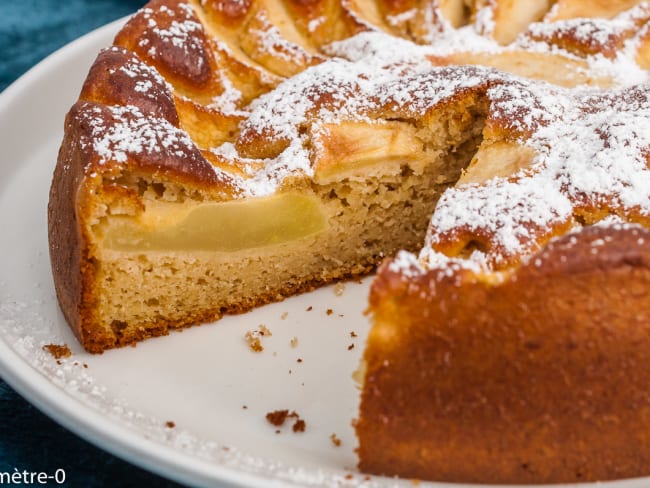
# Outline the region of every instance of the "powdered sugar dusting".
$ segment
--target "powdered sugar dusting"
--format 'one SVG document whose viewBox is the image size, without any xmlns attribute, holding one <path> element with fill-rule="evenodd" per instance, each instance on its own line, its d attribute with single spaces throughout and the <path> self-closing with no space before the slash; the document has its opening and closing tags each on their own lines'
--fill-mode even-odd
<svg viewBox="0 0 650 488">
<path fill-rule="evenodd" d="M 220 77 L 223 87 L 223 91 L 220 95 L 213 97 L 212 103 L 208 104 L 208 107 L 215 108 L 226 114 L 238 116 L 243 116 L 247 115 L 247 112 L 241 109 L 242 92 L 236 88 L 229 78 L 222 72 Z"/>
<path fill-rule="evenodd" d="M 497 178 L 480 185 L 465 185 L 448 191 L 441 197 L 432 219 L 426 247 L 438 248 L 451 239 L 463 238 L 468 242 L 477 241 L 484 245 L 492 264 L 497 266 L 506 259 L 535 252 L 555 225 L 571 224 L 575 212 L 592 212 L 604 208 L 609 212 L 632 218 L 637 215 L 650 217 L 650 171 L 647 163 L 650 152 L 650 104 L 646 85 L 609 92 L 586 91 L 559 96 L 555 109 L 562 109 L 553 116 L 553 105 L 547 106 L 550 117 L 528 137 L 523 137 L 520 142 L 533 148 L 538 153 L 533 169 L 507 179 Z"/>
<path fill-rule="evenodd" d="M 232 162 L 244 171 L 244 175 L 229 174 L 234 186 L 239 189 L 238 197 L 254 197 L 267 196 L 276 192 L 286 178 L 299 175 L 310 176 L 314 173 L 311 168 L 309 151 L 304 146 L 301 137 L 292 140 L 288 147 L 278 156 L 274 158 L 262 159 L 247 158 L 240 156 L 232 143 L 225 143 L 219 147 L 211 150 L 217 158 Z M 215 168 L 221 175 L 222 170 Z"/>
<path fill-rule="evenodd" d="M 313 177 L 311 133 L 314 119 L 322 123 L 395 119 L 420 120 L 457 94 L 467 90 L 488 101 L 487 122 L 508 133 L 511 142 L 532 148 L 536 156 L 532 166 L 508 178 L 497 178 L 480 185 L 461 186 L 449 190 L 440 198 L 425 245 L 429 264 L 440 262 L 439 249 L 454 238 L 480 245 L 465 259 L 484 269 L 496 267 L 536 250 L 554 229 L 571 227 L 576 212 L 607 206 L 609 212 L 625 216 L 650 214 L 650 175 L 646 166 L 650 139 L 647 74 L 634 63 L 637 46 L 634 35 L 648 18 L 648 1 L 612 19 L 572 19 L 549 23 L 534 23 L 510 46 L 499 46 L 491 36 L 496 27 L 492 2 L 475 12 L 473 23 L 455 30 L 443 17 L 439 9 L 408 10 L 387 19 L 396 27 L 419 19 L 428 24 L 425 46 L 371 28 L 321 49 L 332 58 L 289 78 L 245 107 L 241 107 L 241 93 L 226 81 L 225 91 L 211 103 L 221 111 L 245 116 L 237 139 L 210 150 L 223 163 L 214 172 L 225 173 L 229 162 L 241 172 L 231 178 L 237 182 L 242 197 L 273 194 L 288 177 Z M 611 75 L 618 86 L 608 92 L 586 87 L 565 89 L 479 66 L 432 66 L 437 60 L 463 52 L 504 56 L 522 50 L 558 55 L 581 62 L 590 76 Z M 160 133 L 133 120 L 97 137 L 95 150 L 104 157 L 123 162 L 126 152 L 141 150 L 159 139 L 172 148 L 174 136 L 182 141 L 179 147 L 192 141 L 167 126 Z M 258 52 L 295 65 L 310 64 L 305 52 L 287 42 L 262 11 L 256 13 Z M 146 8 L 144 14 L 155 34 L 173 44 L 199 42 L 191 34 L 200 28 L 189 6 L 183 5 L 184 19 L 173 18 L 168 29 L 161 29 Z M 274 148 L 259 158 L 246 157 L 239 151 L 250 146 Z M 146 92 L 146 82 L 135 87 Z"/>
<path fill-rule="evenodd" d="M 638 41 L 637 34 L 650 17 L 650 2 L 643 2 L 611 19 L 591 18 L 566 19 L 553 22 L 539 22 L 531 24 L 525 32 L 521 34 L 512 46 L 513 48 L 562 55 L 568 58 L 583 59 L 588 63 L 590 72 L 596 75 L 610 77 L 618 86 L 628 86 L 645 82 L 648 78 L 648 73 L 636 64 L 635 59 L 638 49 Z"/>
<path fill-rule="evenodd" d="M 261 25 L 260 27 L 251 30 L 249 34 L 257 39 L 257 47 L 260 53 L 269 55 L 283 60 L 287 63 L 301 65 L 307 65 L 311 60 L 311 56 L 301 47 L 288 41 L 281 33 L 277 26 L 272 24 L 265 13 L 262 10 L 257 17 Z"/>
<path fill-rule="evenodd" d="M 406 251 L 399 251 L 394 258 L 389 262 L 388 267 L 389 270 L 401 274 L 407 278 L 413 278 L 425 274 L 426 270 L 421 264 L 414 254 Z"/>
<path fill-rule="evenodd" d="M 468 233 L 474 240 L 479 241 L 488 247 L 491 253 L 502 259 L 535 249 L 535 237 L 539 232 L 553 224 L 565 221 L 571 214 L 572 207 L 568 199 L 550 181 L 538 174 L 529 178 L 524 178 L 513 182 L 501 179 L 492 179 L 486 185 L 464 186 L 447 191 L 440 200 L 431 221 L 431 230 L 428 237 L 427 246 L 434 247 L 444 240 L 461 237 L 460 233 Z"/>
<path fill-rule="evenodd" d="M 516 134 L 530 136 L 540 127 L 548 127 L 565 113 L 563 108 L 567 95 L 542 83 L 529 82 L 488 68 L 471 67 L 437 68 L 431 66 L 433 60 L 464 52 L 507 56 L 509 51 L 528 50 L 561 54 L 570 59 L 583 59 L 542 39 L 553 33 L 571 31 L 577 39 L 603 46 L 615 36 L 634 29 L 645 14 L 643 5 L 611 20 L 573 20 L 549 24 L 535 23 L 511 46 L 501 46 L 490 36 L 495 28 L 493 5 L 489 4 L 475 13 L 472 24 L 454 29 L 435 6 L 423 14 L 416 9 L 406 10 L 387 19 L 396 26 L 416 20 L 430 23 L 425 46 L 390 35 L 360 20 L 368 29 L 351 37 L 322 47 L 322 51 L 333 58 L 299 73 L 245 107 L 241 107 L 241 92 L 223 75 L 225 90 L 209 105 L 225 113 L 245 116 L 237 144 L 228 143 L 210 150 L 222 161 L 231 161 L 233 165 L 244 169 L 245 176 L 234 176 L 242 189 L 241 196 L 267 195 L 274 192 L 290 176 L 312 176 L 309 129 L 313 120 L 330 123 L 346 120 L 367 120 L 390 117 L 418 118 L 461 90 L 489 86 L 490 117 L 504 124 Z M 287 41 L 262 10 L 257 12 L 252 33 L 258 44 L 257 52 L 294 65 L 310 64 L 308 53 Z M 648 79 L 634 62 L 633 46 L 608 59 L 597 52 L 585 58 L 591 71 L 601 74 L 618 73 L 622 85 Z M 156 34 L 172 43 L 198 42 L 190 34 L 200 28 L 190 7 L 183 4 L 185 19 L 173 20 L 170 29 L 161 29 L 153 18 L 153 12 L 142 10 Z M 245 157 L 237 151 L 252 141 L 265 141 L 282 149 L 272 157 L 253 159 Z M 504 248 L 515 252 L 515 238 L 503 236 Z M 322 19 L 317 18 L 310 23 L 309 30 L 316 30 Z M 566 208 L 556 209 L 557 219 L 566 214 Z M 161 12 L 171 14 L 171 10 L 162 7 Z M 225 171 L 223 164 L 216 172 Z M 228 50 L 225 44 L 218 48 Z M 534 201 L 544 200 L 540 195 Z"/>
<path fill-rule="evenodd" d="M 91 144 L 94 150 L 99 157 L 99 165 L 111 161 L 122 163 L 126 162 L 129 154 L 156 153 L 166 152 L 181 157 L 190 157 L 190 150 L 195 147 L 193 141 L 186 132 L 175 127 L 166 120 L 159 118 L 147 117 L 135 106 L 117 107 L 106 107 L 114 119 L 108 124 L 103 111 L 100 107 L 91 107 L 89 113 L 91 115 L 88 122 L 91 129 L 91 136 L 90 141 L 82 141 L 82 144 Z"/>
<path fill-rule="evenodd" d="M 281 84 L 273 91 L 258 98 L 250 106 L 251 115 L 242 125 L 242 138 L 263 136 L 276 140 L 292 140 L 300 137 L 300 130 L 312 119 L 335 123 L 342 120 L 368 120 L 379 117 L 406 116 L 420 117 L 426 112 L 465 88 L 474 88 L 505 77 L 490 69 L 478 67 L 450 68 L 437 68 L 422 64 L 379 67 L 374 60 L 367 62 L 352 62 L 336 58 L 304 71 Z"/>
<path fill-rule="evenodd" d="M 149 30 L 157 39 L 162 45 L 170 45 L 178 49 L 183 49 L 187 54 L 193 50 L 203 50 L 200 39 L 194 34 L 203 31 L 203 27 L 197 20 L 192 9 L 189 5 L 179 2 L 178 9 L 173 10 L 163 4 L 155 10 L 147 6 L 139 11 L 147 22 L 147 26 Z M 162 13 L 169 19 L 169 25 L 166 27 L 161 27 L 156 17 Z M 139 42 L 139 46 L 143 48 L 147 47 L 151 41 L 144 35 Z M 149 56 L 155 57 L 159 54 L 156 46 L 149 46 L 148 49 Z M 205 60 L 200 56 L 195 58 L 199 69 L 203 67 Z M 178 18 L 179 14 L 184 14 L 182 18 Z"/>
<path fill-rule="evenodd" d="M 170 83 L 165 80 L 155 68 L 144 63 L 130 59 L 118 69 L 132 79 L 136 80 L 135 91 L 144 95 L 145 97 L 155 101 L 159 94 L 153 88 L 160 86 L 165 87 L 169 93 L 173 93 L 173 88 Z M 113 47 L 108 50 L 120 53 L 124 51 L 121 48 Z"/>
</svg>

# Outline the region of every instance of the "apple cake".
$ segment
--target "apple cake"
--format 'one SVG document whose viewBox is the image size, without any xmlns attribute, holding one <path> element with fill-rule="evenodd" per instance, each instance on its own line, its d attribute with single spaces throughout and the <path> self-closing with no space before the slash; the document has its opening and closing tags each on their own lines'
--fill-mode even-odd
<svg viewBox="0 0 650 488">
<path fill-rule="evenodd" d="M 650 475 L 650 375 L 643 366 L 650 358 L 650 92 L 650 2 L 621 0 L 152 0 L 128 20 L 111 45 L 99 53 L 67 118 L 48 205 L 50 255 L 57 297 L 66 319 L 86 350 L 96 353 L 294 295 L 334 281 L 367 274 L 381 263 L 370 294 L 371 329 L 360 370 L 361 404 L 356 426 L 360 467 L 364 472 L 444 481 L 526 483 L 597 480 Z"/>
</svg>

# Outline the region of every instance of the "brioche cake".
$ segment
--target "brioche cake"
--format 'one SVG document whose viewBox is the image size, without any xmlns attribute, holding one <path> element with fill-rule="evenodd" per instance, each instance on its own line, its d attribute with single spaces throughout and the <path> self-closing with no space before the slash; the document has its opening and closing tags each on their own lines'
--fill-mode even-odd
<svg viewBox="0 0 650 488">
<path fill-rule="evenodd" d="M 362 392 L 356 428 L 360 469 L 368 473 L 455 482 L 535 483 L 601 480 L 650 475 L 650 374 L 643 365 L 650 360 L 650 93 L 650 2 L 623 0 L 152 0 L 128 20 L 111 45 L 99 53 L 67 118 L 48 206 L 49 246 L 57 298 L 66 320 L 86 350 L 97 353 L 294 295 L 334 281 L 367 274 L 380 264 L 367 307 L 373 324 L 357 377 Z"/>
</svg>

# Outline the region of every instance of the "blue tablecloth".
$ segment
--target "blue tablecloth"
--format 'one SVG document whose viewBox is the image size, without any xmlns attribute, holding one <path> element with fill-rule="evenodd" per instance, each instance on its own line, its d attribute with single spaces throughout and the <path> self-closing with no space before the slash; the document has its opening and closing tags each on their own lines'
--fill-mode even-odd
<svg viewBox="0 0 650 488">
<path fill-rule="evenodd" d="M 120 486 L 179 486 L 127 463 L 87 443 L 43 415 L 12 390 L 4 381 L 0 380 L 0 473 L 12 473 L 23 470 L 53 474 L 59 469 L 64 469 L 67 477 L 64 486 L 81 487 Z M 0 0 L 0 92 L 28 69 L 50 53 L 90 30 L 135 11 L 146 2 L 140 0 Z"/>
</svg>

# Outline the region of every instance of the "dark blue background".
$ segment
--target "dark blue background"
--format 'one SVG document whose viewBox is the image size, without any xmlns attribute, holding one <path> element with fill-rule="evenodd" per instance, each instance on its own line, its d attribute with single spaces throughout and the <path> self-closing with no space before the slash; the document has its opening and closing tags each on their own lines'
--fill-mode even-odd
<svg viewBox="0 0 650 488">
<path fill-rule="evenodd" d="M 13 469 L 52 473 L 61 468 L 66 471 L 67 478 L 65 486 L 80 487 L 123 486 L 152 486 L 173 487 L 178 485 L 153 475 L 98 449 L 82 440 L 49 419 L 15 393 L 4 381 L 0 380 L 0 472 L 14 473 Z M 136 0 L 0 0 L 0 92 L 32 66 L 49 54 L 79 36 L 104 24 L 133 12 L 146 2 Z"/>
</svg>

